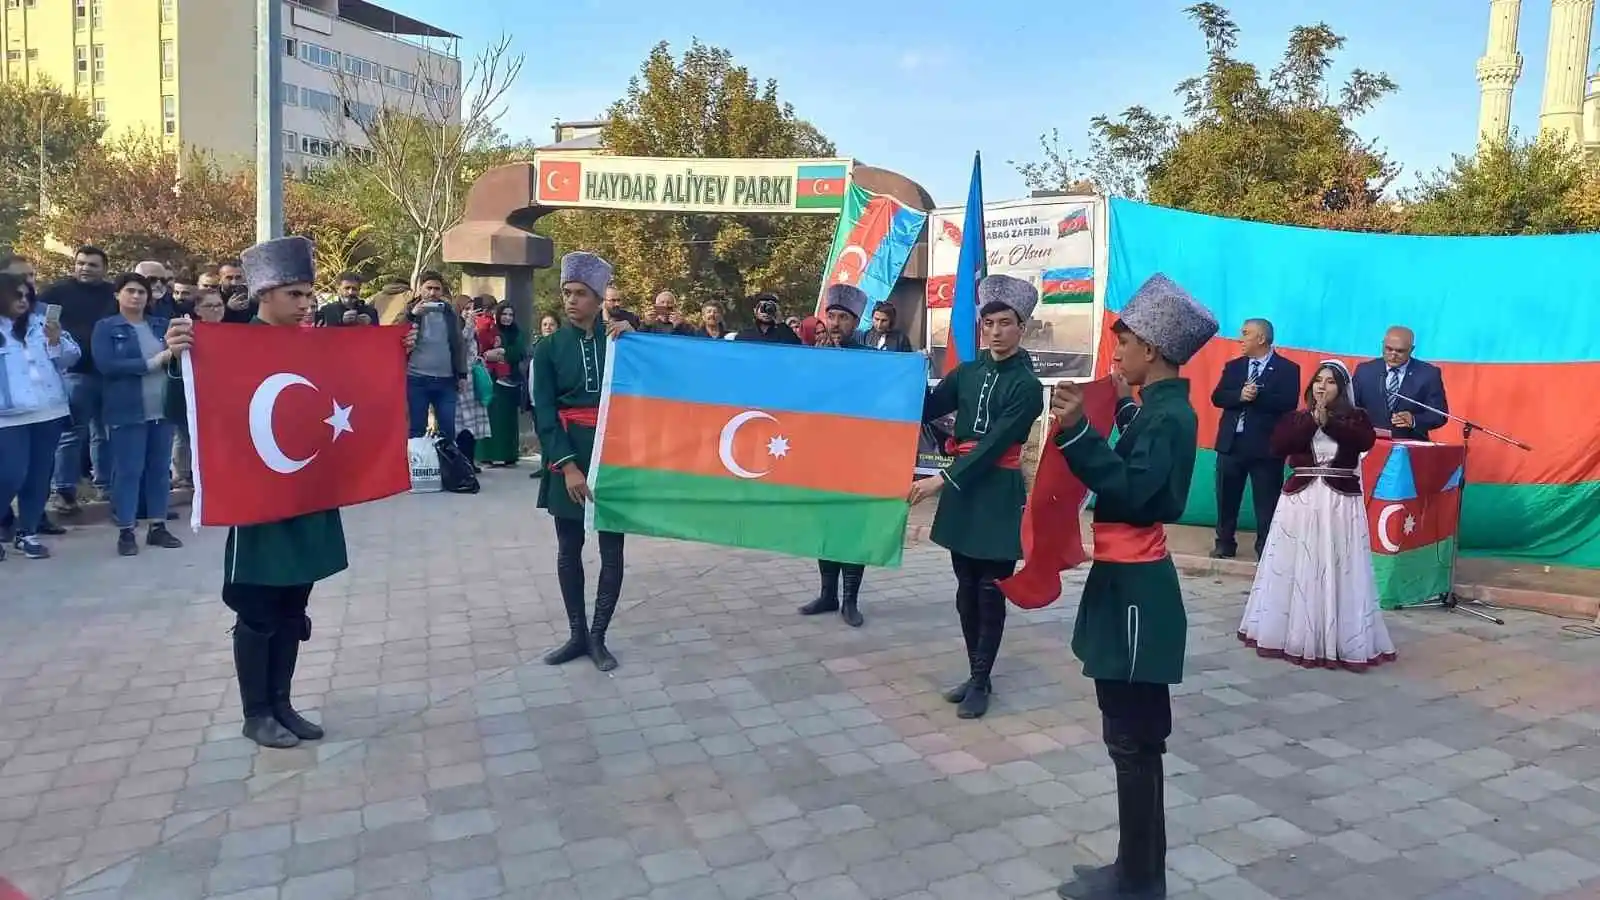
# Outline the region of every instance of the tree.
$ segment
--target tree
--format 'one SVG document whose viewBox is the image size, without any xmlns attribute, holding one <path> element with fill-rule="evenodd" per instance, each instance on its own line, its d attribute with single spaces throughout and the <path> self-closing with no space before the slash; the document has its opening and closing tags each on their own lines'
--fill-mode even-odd
<svg viewBox="0 0 1600 900">
<path fill-rule="evenodd" d="M 809 309 L 820 287 L 821 272 L 836 220 L 810 215 L 696 215 L 625 212 L 565 211 L 540 223 L 562 251 L 584 249 L 600 253 L 615 264 L 618 281 L 629 297 L 637 299 L 666 288 L 693 304 L 705 301 L 741 303 L 746 296 L 764 290 L 776 292 L 791 310 Z M 603 139 L 607 151 L 624 156 L 740 158 L 829 157 L 836 153 L 834 146 L 811 124 L 798 118 L 789 104 L 780 101 L 776 81 L 759 82 L 727 52 L 695 40 L 678 60 L 664 41 L 653 48 L 622 99 L 609 109 Z"/>
<path fill-rule="evenodd" d="M 1045 162 L 1018 166 L 1029 182 L 1087 178 L 1103 190 L 1192 211 L 1272 222 L 1354 228 L 1388 228 L 1396 224 L 1394 211 L 1382 195 L 1399 171 L 1372 142 L 1361 139 L 1350 123 L 1398 88 L 1387 75 L 1356 69 L 1336 92 L 1328 81 L 1334 54 L 1346 41 L 1324 23 L 1294 28 L 1280 62 L 1264 77 L 1255 64 L 1236 58 L 1239 30 L 1224 7 L 1203 1 L 1186 9 L 1206 40 L 1206 71 L 1181 82 L 1176 89 L 1184 110 L 1176 119 L 1136 105 L 1115 117 L 1101 115 L 1091 121 L 1091 152 L 1087 161 L 1047 150 Z"/>
<path fill-rule="evenodd" d="M 326 112 L 330 133 L 336 138 L 341 159 L 313 179 L 329 193 L 359 209 L 380 234 L 388 236 L 397 255 L 403 252 L 412 283 L 420 272 L 438 263 L 445 232 L 460 222 L 465 212 L 465 198 L 473 180 L 487 168 L 507 160 L 509 150 L 497 125 L 505 110 L 503 101 L 520 73 L 524 57 L 510 52 L 511 37 L 505 35 L 474 58 L 467 79 L 459 81 L 460 60 L 425 53 L 416 70 L 398 86 L 342 70 L 335 75 L 340 107 Z"/>
<path fill-rule="evenodd" d="M 1409 196 L 1408 231 L 1420 234 L 1469 235 L 1506 235 L 1559 233 L 1590 229 L 1600 225 L 1600 196 L 1593 170 L 1586 171 L 1581 152 L 1555 135 L 1526 140 L 1513 134 L 1508 141 L 1487 143 L 1473 156 L 1456 156 L 1451 166 L 1437 171 Z"/>
<path fill-rule="evenodd" d="M 8 79 L 0 83 L 0 247 L 16 243 L 26 220 L 39 214 L 41 201 L 57 180 L 67 176 L 100 138 L 105 127 L 92 114 L 88 102 L 45 81 L 29 83 Z"/>
<path fill-rule="evenodd" d="M 255 177 L 251 169 L 224 169 L 209 155 L 190 149 L 180 152 L 166 147 L 158 136 L 129 134 L 105 143 L 99 153 L 87 155 L 71 175 L 52 184 L 49 210 L 26 225 L 20 244 L 48 275 L 54 255 L 46 251 L 50 245 L 92 243 L 106 250 L 114 268 L 129 269 L 143 259 L 159 260 L 180 271 L 235 257 L 255 239 Z M 289 233 L 311 236 L 324 228 L 346 233 L 360 224 L 348 209 L 319 199 L 296 182 L 285 184 L 285 227 Z"/>
</svg>

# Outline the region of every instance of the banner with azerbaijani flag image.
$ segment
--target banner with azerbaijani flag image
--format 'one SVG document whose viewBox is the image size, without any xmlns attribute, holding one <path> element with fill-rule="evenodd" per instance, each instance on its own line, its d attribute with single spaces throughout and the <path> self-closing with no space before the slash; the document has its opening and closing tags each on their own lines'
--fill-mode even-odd
<svg viewBox="0 0 1600 900">
<path fill-rule="evenodd" d="M 859 331 L 871 328 L 871 311 L 877 303 L 888 300 L 915 246 L 927 219 L 927 213 L 909 208 L 890 196 L 870 193 L 852 182 L 848 185 L 833 241 L 825 264 L 822 292 L 831 284 L 844 283 L 858 287 L 867 295 L 868 305 L 859 324 Z M 818 294 L 817 315 L 823 315 L 822 296 Z"/>
<path fill-rule="evenodd" d="M 594 500 L 587 509 L 592 529 L 702 542 L 799 556 L 890 567 L 900 564 L 926 383 L 925 361 L 919 354 L 834 351 L 762 343 L 688 340 L 670 335 L 629 334 L 614 341 L 608 355 L 590 478 Z"/>
<path fill-rule="evenodd" d="M 1113 318 L 1148 276 L 1161 271 L 1185 287 L 1217 316 L 1223 331 L 1184 369 L 1200 419 L 1201 450 L 1183 523 L 1206 526 L 1215 523 L 1214 443 L 1219 415 L 1210 398 L 1223 364 L 1240 353 L 1234 337 L 1246 318 L 1265 317 L 1275 326 L 1275 352 L 1293 360 L 1309 375 L 1321 359 L 1338 358 L 1351 367 L 1381 354 L 1386 329 L 1399 324 L 1415 331 L 1417 357 L 1440 367 L 1451 411 L 1532 446 L 1527 452 L 1480 433 L 1473 434 L 1460 479 L 1450 466 L 1425 474 L 1416 463 L 1414 480 L 1378 492 L 1373 501 L 1395 510 L 1383 523 L 1372 522 L 1374 544 L 1390 554 L 1422 549 L 1427 557 L 1446 558 L 1449 510 L 1437 521 L 1406 506 L 1419 497 L 1460 504 L 1459 541 L 1462 555 L 1524 559 L 1557 565 L 1600 568 L 1600 420 L 1584 401 L 1600 378 L 1600 284 L 1581 261 L 1600 255 L 1600 235 L 1437 237 L 1314 230 L 1221 218 L 1113 199 L 1105 308 Z M 1432 441 L 1460 445 L 1460 425 L 1451 423 L 1431 434 Z M 1242 504 L 1240 528 L 1254 528 L 1249 497 Z M 1100 367 L 1110 364 L 1111 341 L 1102 336 Z M 1416 569 L 1430 578 L 1434 568 L 1419 557 Z M 1377 560 L 1379 564 L 1413 565 L 1405 560 Z"/>
</svg>

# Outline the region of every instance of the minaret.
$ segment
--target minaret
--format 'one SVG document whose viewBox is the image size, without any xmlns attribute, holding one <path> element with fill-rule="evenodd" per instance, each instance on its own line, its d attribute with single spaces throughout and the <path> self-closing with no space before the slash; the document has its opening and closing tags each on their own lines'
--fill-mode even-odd
<svg viewBox="0 0 1600 900">
<path fill-rule="evenodd" d="M 1540 132 L 1561 135 L 1577 147 L 1582 139 L 1582 113 L 1588 73 L 1588 62 L 1596 0 L 1553 0 L 1545 80 L 1540 117 Z"/>
<path fill-rule="evenodd" d="M 1510 114 L 1514 88 L 1522 73 L 1523 59 L 1518 50 L 1518 38 L 1521 0 L 1490 0 L 1490 14 L 1486 54 L 1477 63 L 1476 71 L 1481 93 L 1478 133 L 1480 143 L 1504 142 L 1509 138 Z"/>
</svg>

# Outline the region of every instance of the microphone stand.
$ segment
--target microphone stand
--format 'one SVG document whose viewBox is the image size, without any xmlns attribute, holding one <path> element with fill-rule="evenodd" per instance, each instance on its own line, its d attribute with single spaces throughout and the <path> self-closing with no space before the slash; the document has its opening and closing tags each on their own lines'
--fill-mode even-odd
<svg viewBox="0 0 1600 900">
<path fill-rule="evenodd" d="M 1498 625 L 1505 625 L 1504 620 L 1483 610 L 1499 611 L 1501 608 L 1475 598 L 1465 597 L 1455 590 L 1460 557 L 1461 537 L 1461 525 L 1465 511 L 1464 497 L 1468 482 L 1467 463 L 1470 456 L 1470 439 L 1474 432 L 1481 432 L 1501 442 L 1526 452 L 1532 450 L 1531 446 L 1517 439 L 1481 425 L 1471 420 L 1431 406 L 1397 391 L 1390 394 L 1395 398 L 1459 424 L 1463 430 L 1463 476 L 1458 489 L 1458 517 L 1456 538 L 1453 544 L 1450 566 L 1450 588 L 1433 600 L 1405 608 L 1437 607 L 1452 612 L 1464 612 Z"/>
</svg>

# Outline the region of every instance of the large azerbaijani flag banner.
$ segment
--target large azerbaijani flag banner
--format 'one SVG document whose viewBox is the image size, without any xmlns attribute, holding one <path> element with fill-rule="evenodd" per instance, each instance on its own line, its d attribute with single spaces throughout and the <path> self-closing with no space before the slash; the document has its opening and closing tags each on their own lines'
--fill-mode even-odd
<svg viewBox="0 0 1600 900">
<path fill-rule="evenodd" d="M 608 355 L 590 478 L 594 501 L 587 509 L 592 529 L 679 539 L 877 566 L 900 565 L 926 382 L 926 363 L 923 355 L 816 349 L 775 344 L 695 340 L 666 335 L 629 334 L 613 342 Z"/>
<path fill-rule="evenodd" d="M 1296 361 L 1308 378 L 1319 360 L 1332 357 L 1351 365 L 1379 355 L 1386 327 L 1402 324 L 1415 330 L 1417 356 L 1441 367 L 1451 410 L 1533 446 L 1528 453 L 1475 433 L 1465 467 L 1459 539 L 1465 555 L 1518 558 L 1560 565 L 1600 568 L 1600 419 L 1584 413 L 1580 395 L 1600 380 L 1600 284 L 1579 261 L 1600 255 L 1600 235 L 1513 237 L 1422 237 L 1326 231 L 1225 219 L 1113 199 L 1105 307 L 1113 317 L 1149 275 L 1164 271 L 1212 309 L 1223 332 L 1184 369 L 1200 419 L 1201 452 L 1183 522 L 1204 525 L 1215 523 L 1214 442 L 1219 414 L 1209 399 L 1224 363 L 1240 352 L 1232 336 L 1248 317 L 1265 317 L 1273 323 L 1279 352 Z M 1432 434 L 1437 442 L 1460 443 L 1461 429 L 1453 424 Z M 1110 365 L 1109 329 L 1103 329 L 1098 366 Z M 1241 510 L 1241 527 L 1254 528 L 1249 499 Z"/>
</svg>

